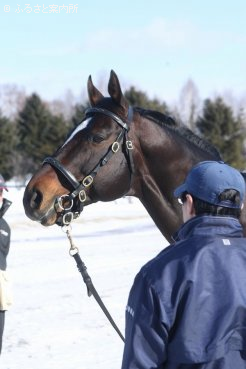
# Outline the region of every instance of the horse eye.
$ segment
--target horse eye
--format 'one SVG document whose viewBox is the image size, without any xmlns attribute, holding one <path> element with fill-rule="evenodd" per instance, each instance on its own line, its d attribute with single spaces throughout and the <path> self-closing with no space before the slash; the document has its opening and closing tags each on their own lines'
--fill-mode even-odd
<svg viewBox="0 0 246 369">
<path fill-rule="evenodd" d="M 99 143 L 103 141 L 104 139 L 105 138 L 101 135 L 91 135 L 89 138 L 90 141 L 92 142 Z"/>
</svg>

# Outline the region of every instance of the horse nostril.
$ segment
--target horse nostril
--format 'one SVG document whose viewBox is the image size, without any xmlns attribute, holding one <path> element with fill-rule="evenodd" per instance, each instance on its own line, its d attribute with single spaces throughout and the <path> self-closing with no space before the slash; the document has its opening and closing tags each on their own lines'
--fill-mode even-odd
<svg viewBox="0 0 246 369">
<path fill-rule="evenodd" d="M 38 209 L 40 207 L 43 197 L 42 193 L 38 190 L 34 190 L 32 195 L 30 199 L 30 207 L 33 209 Z"/>
</svg>

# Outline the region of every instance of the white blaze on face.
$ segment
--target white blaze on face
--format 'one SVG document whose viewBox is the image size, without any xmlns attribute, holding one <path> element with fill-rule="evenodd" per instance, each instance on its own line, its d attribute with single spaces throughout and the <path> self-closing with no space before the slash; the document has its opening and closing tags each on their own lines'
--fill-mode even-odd
<svg viewBox="0 0 246 369">
<path fill-rule="evenodd" d="M 76 128 L 71 134 L 67 140 L 65 142 L 62 147 L 64 147 L 77 133 L 81 131 L 87 127 L 91 119 L 92 118 L 89 118 L 85 120 L 81 123 Z"/>
</svg>

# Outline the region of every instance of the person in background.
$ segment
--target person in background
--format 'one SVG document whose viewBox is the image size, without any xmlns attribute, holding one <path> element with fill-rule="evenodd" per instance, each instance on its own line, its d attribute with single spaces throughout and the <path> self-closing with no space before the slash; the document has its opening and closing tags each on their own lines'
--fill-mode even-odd
<svg viewBox="0 0 246 369">
<path fill-rule="evenodd" d="M 3 192 L 4 190 L 8 191 L 4 179 L 0 173 L 0 354 L 2 349 L 2 341 L 4 328 L 5 318 L 5 312 L 11 304 L 11 297 L 9 291 L 9 286 L 7 274 L 6 270 L 7 266 L 7 261 L 6 263 L 7 256 L 9 252 L 11 231 L 9 226 L 3 217 L 6 212 L 11 205 L 11 201 L 10 201 L 3 197 Z"/>
<path fill-rule="evenodd" d="M 222 162 L 206 161 L 200 163 L 191 169 L 184 183 L 175 190 L 174 195 L 181 205 L 184 223 L 174 236 L 175 242 L 144 266 L 137 275 L 130 292 L 126 312 L 125 344 L 122 365 L 122 369 L 246 369 L 246 242 L 239 219 L 245 196 L 245 181 L 240 172 Z"/>
</svg>

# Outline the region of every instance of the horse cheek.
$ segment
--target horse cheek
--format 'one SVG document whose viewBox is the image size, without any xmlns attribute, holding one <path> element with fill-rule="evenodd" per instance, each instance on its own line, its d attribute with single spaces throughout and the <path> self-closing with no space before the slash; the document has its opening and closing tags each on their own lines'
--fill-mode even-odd
<svg viewBox="0 0 246 369">
<path fill-rule="evenodd" d="M 94 185 L 94 189 L 101 201 L 111 201 L 119 198 L 123 196 L 129 190 L 130 182 L 130 178 L 129 169 L 122 163 L 117 167 L 113 167 L 103 168 L 107 170 L 102 170 L 100 174 L 96 179 Z"/>
</svg>

